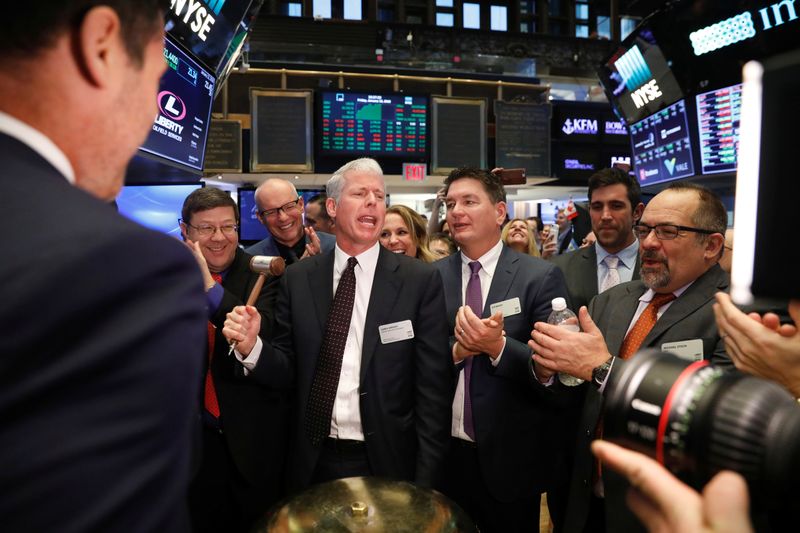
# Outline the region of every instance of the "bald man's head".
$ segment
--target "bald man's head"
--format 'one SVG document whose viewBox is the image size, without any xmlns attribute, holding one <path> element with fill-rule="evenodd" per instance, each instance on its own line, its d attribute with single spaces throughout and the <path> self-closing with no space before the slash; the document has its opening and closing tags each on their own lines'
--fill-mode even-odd
<svg viewBox="0 0 800 533">
<path fill-rule="evenodd" d="M 287 180 L 274 178 L 267 180 L 259 186 L 255 193 L 255 201 L 258 207 L 258 215 L 261 222 L 269 231 L 276 241 L 286 246 L 292 246 L 304 237 L 302 219 L 304 206 L 302 197 L 299 196 L 293 184 Z"/>
</svg>

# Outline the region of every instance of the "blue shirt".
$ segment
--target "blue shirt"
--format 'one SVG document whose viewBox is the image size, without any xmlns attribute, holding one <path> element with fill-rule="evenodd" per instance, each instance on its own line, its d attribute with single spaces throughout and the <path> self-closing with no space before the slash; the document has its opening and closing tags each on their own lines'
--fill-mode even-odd
<svg viewBox="0 0 800 533">
<path fill-rule="evenodd" d="M 635 239 L 633 243 L 616 254 L 611 254 L 604 249 L 598 242 L 595 242 L 595 247 L 597 259 L 597 272 L 598 288 L 602 286 L 602 282 L 606 276 L 608 269 L 604 261 L 607 256 L 614 255 L 619 258 L 618 269 L 621 284 L 632 280 L 637 257 L 639 252 L 639 241 Z"/>
</svg>

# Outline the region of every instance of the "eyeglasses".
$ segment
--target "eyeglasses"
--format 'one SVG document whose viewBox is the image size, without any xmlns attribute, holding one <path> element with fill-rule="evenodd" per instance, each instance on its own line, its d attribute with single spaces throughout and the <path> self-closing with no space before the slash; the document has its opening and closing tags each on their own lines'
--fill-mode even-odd
<svg viewBox="0 0 800 533">
<path fill-rule="evenodd" d="M 287 215 L 291 214 L 295 212 L 299 209 L 299 202 L 301 198 L 299 196 L 296 200 L 287 203 L 277 208 L 269 209 L 264 210 L 259 213 L 263 218 L 268 218 L 274 216 L 280 211 Z"/>
<path fill-rule="evenodd" d="M 679 236 L 681 231 L 686 231 L 708 235 L 716 233 L 716 231 L 669 224 L 660 224 L 655 226 L 651 226 L 644 224 L 637 224 L 633 226 L 633 232 L 639 240 L 644 240 L 653 230 L 658 240 L 672 240 Z"/>
<path fill-rule="evenodd" d="M 194 229 L 202 236 L 210 236 L 215 234 L 218 229 L 223 235 L 232 235 L 238 230 L 238 226 L 234 224 L 228 224 L 221 226 L 205 225 L 205 224 L 197 226 L 187 223 L 189 222 L 182 221 L 185 225 Z"/>
</svg>

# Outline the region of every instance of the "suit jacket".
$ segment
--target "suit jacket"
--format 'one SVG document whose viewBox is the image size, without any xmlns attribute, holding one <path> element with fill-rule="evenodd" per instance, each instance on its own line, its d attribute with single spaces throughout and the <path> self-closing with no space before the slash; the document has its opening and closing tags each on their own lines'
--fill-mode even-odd
<svg viewBox="0 0 800 533">
<path fill-rule="evenodd" d="M 663 343 L 695 339 L 702 339 L 704 358 L 716 364 L 731 365 L 730 360 L 725 351 L 724 343 L 719 335 L 713 312 L 714 293 L 728 289 L 729 277 L 717 264 L 702 275 L 678 298 L 674 301 L 657 322 L 642 344 L 642 348 L 659 348 Z M 589 446 L 594 437 L 598 419 L 603 406 L 603 398 L 593 386 L 588 383 L 585 387 L 586 395 L 579 425 L 575 462 L 572 475 L 565 532 L 583 531 L 592 489 L 591 480 L 593 461 Z M 588 311 L 604 336 L 609 351 L 613 356 L 619 352 L 627 330 L 639 304 L 639 297 L 648 290 L 641 280 L 621 284 L 597 296 L 591 303 Z M 626 484 L 611 472 L 603 471 L 606 502 L 606 530 L 610 532 L 621 531 L 644 530 L 625 504 Z"/>
<path fill-rule="evenodd" d="M 280 254 L 276 244 L 272 235 L 268 235 L 265 239 L 245 249 L 246 252 L 252 255 L 256 255 L 279 256 Z M 324 254 L 334 249 L 336 241 L 335 236 L 324 232 L 316 232 L 320 242 L 320 253 Z M 305 234 L 302 238 L 306 239 Z"/>
<path fill-rule="evenodd" d="M 592 245 L 561 255 L 554 255 L 549 259 L 563 271 L 566 280 L 571 307 L 577 313 L 581 306 L 588 306 L 593 297 L 597 295 L 599 291 L 597 279 L 597 258 L 596 247 Z M 632 280 L 638 280 L 641 263 L 638 254 L 634 268 Z"/>
<path fill-rule="evenodd" d="M 277 499 L 282 479 L 288 437 L 289 415 L 289 398 L 287 392 L 262 386 L 245 377 L 241 365 L 232 355 L 228 356 L 229 346 L 221 332 L 226 316 L 235 306 L 244 305 L 258 277 L 249 268 L 250 255 L 237 248 L 233 262 L 223 282 L 224 295 L 219 306 L 210 319 L 217 328 L 215 342 L 215 352 L 212 361 L 212 373 L 220 407 L 223 435 L 233 461 L 243 478 L 255 486 L 270 488 Z M 273 311 L 267 289 L 262 290 L 255 304 L 262 317 L 261 337 L 267 339 Z"/>
<path fill-rule="evenodd" d="M 205 298 L 196 261 L 181 243 L 125 219 L 110 206 L 75 187 L 30 147 L 6 135 L 0 135 L 0 208 L 8 228 L 0 271 L 0 322 L 4 331 L 0 338 L 0 484 L 0 522 L 4 531 L 188 531 L 185 503 L 197 399 L 204 357 L 206 326 Z"/>
<path fill-rule="evenodd" d="M 360 374 L 360 413 L 368 458 L 374 475 L 413 481 L 424 486 L 431 486 L 438 482 L 448 443 L 453 389 L 451 379 L 452 360 L 449 350 L 441 277 L 434 267 L 416 259 L 391 253 L 381 246 L 365 321 Z M 276 332 L 271 344 L 266 343 L 252 377 L 274 387 L 295 387 L 295 424 L 288 469 L 289 486 L 293 489 L 303 489 L 310 483 L 321 449 L 311 445 L 303 427 L 312 381 L 333 294 L 334 250 L 301 261 L 289 267 L 281 280 L 275 314 Z M 413 339 L 385 344 L 380 342 L 378 326 L 411 319 L 414 332 Z"/>
<path fill-rule="evenodd" d="M 560 396 L 573 394 L 557 381 L 550 387 L 542 386 L 533 375 L 530 349 L 527 345 L 534 322 L 546 320 L 552 310 L 551 299 L 568 294 L 563 276 L 559 269 L 546 261 L 519 253 L 503 245 L 482 314 L 483 318 L 491 316 L 491 304 L 519 297 L 522 313 L 505 317 L 506 345 L 498 366 L 494 367 L 487 355 L 475 356 L 470 380 L 473 420 L 483 479 L 494 497 L 499 500 L 509 502 L 546 491 L 558 476 L 567 476 L 563 461 L 559 414 Z M 462 255 L 458 253 L 434 263 L 440 270 L 444 282 L 450 333 L 454 330 L 457 310 L 463 304 L 462 283 Z M 456 371 L 453 375 L 455 387 L 459 375 Z"/>
</svg>

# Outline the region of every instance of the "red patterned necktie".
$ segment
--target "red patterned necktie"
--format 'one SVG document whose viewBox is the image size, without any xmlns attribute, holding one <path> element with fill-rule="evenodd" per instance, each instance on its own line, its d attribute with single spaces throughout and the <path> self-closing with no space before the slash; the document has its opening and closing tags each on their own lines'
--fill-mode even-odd
<svg viewBox="0 0 800 533">
<path fill-rule="evenodd" d="M 215 347 L 216 327 L 208 320 L 208 366 L 205 379 L 204 396 L 204 404 L 205 410 L 215 418 L 220 418 L 220 411 L 214 383 L 213 380 L 211 366 Z M 218 273 L 211 273 L 212 277 L 216 283 L 222 284 L 222 276 Z"/>
<path fill-rule="evenodd" d="M 355 298 L 356 282 L 354 269 L 358 262 L 355 257 L 350 257 L 340 279 L 328 316 L 326 326 L 310 392 L 304 426 L 307 434 L 313 445 L 318 446 L 330 433 L 331 418 L 341 371 L 343 355 L 348 336 Z"/>
</svg>

